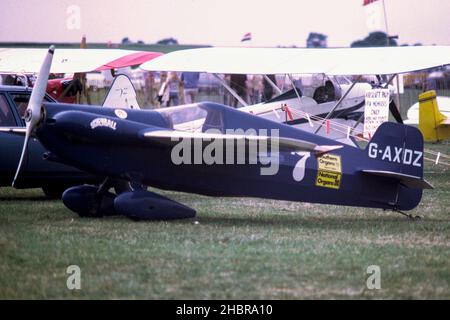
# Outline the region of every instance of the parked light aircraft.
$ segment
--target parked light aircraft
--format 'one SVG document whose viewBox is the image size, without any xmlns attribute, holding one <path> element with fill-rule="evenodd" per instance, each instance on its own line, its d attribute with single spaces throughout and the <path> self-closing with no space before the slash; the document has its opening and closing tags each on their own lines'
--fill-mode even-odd
<svg viewBox="0 0 450 320">
<path fill-rule="evenodd" d="M 216 196 L 255 197 L 387 209 L 398 211 L 414 209 L 422 198 L 422 189 L 432 187 L 423 179 L 423 139 L 418 129 L 400 124 L 386 123 L 381 125 L 365 149 L 350 146 L 279 123 L 222 105 L 211 103 L 199 103 L 156 110 L 119 109 L 56 103 L 42 103 L 54 50 L 51 46 L 43 63 L 27 109 L 27 127 L 23 151 L 16 175 L 20 175 L 20 170 L 30 136 L 34 133 L 51 154 L 50 159 L 68 164 L 106 178 L 100 187 L 86 185 L 67 189 L 63 196 L 63 203 L 81 216 L 95 216 L 122 214 L 134 219 L 169 219 L 193 217 L 196 211 L 177 202 L 140 188 L 118 194 L 109 193 L 110 181 L 119 179 L 160 188 Z M 182 129 L 183 124 L 201 119 L 202 125 L 194 130 Z M 257 141 L 257 149 L 252 149 L 253 143 Z"/>
</svg>

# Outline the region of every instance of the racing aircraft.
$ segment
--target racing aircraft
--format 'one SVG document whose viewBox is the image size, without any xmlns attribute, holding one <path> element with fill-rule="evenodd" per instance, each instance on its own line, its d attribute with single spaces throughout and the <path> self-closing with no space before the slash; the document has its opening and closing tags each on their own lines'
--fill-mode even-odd
<svg viewBox="0 0 450 320">
<path fill-rule="evenodd" d="M 243 106 L 241 110 L 275 121 L 293 125 L 306 131 L 322 135 L 344 143 L 355 144 L 348 137 L 348 127 L 352 132 L 361 133 L 365 103 L 364 99 L 365 91 L 375 86 L 389 88 L 392 96 L 393 87 L 389 85 L 398 74 L 450 64 L 450 47 L 437 46 L 427 47 L 418 47 L 349 48 L 333 49 L 260 48 L 204 48 L 175 51 L 141 65 L 142 69 L 152 71 L 170 71 L 203 72 L 214 74 Z M 263 75 L 281 95 L 263 103 L 248 106 L 217 74 L 252 74 Z M 318 88 L 307 95 L 294 85 L 293 75 L 305 75 L 320 74 L 329 79 L 326 86 Z M 287 75 L 293 89 L 283 93 L 266 75 Z M 388 107 L 397 122 L 402 123 L 402 118 L 393 98 Z M 359 82 L 362 75 L 377 75 L 378 82 L 372 84 Z M 331 119 L 335 130 L 329 131 L 324 124 L 324 119 Z M 347 80 L 346 76 L 357 76 L 353 82 Z M 325 94 L 315 95 L 322 90 Z"/>
<path fill-rule="evenodd" d="M 39 72 L 27 110 L 27 125 L 22 156 L 18 166 L 16 178 L 19 174 L 30 136 L 34 133 L 49 152 L 47 158 L 105 177 L 103 184 L 99 187 L 85 185 L 70 188 L 64 192 L 62 200 L 68 208 L 82 216 L 124 215 L 133 219 L 175 219 L 195 217 L 196 211 L 172 200 L 139 187 L 145 185 L 166 189 L 216 196 L 258 197 L 285 200 L 387 209 L 399 211 L 414 209 L 421 200 L 423 188 L 432 188 L 423 178 L 423 140 L 419 129 L 395 123 L 382 123 L 365 149 L 350 146 L 279 123 L 222 105 L 208 102 L 154 110 L 120 109 L 57 103 L 42 103 L 54 51 L 51 46 Z M 116 194 L 109 193 L 111 181 L 116 179 L 134 182 L 134 190 Z M 200 119 L 203 123 L 199 128 L 187 129 L 184 124 Z"/>
</svg>

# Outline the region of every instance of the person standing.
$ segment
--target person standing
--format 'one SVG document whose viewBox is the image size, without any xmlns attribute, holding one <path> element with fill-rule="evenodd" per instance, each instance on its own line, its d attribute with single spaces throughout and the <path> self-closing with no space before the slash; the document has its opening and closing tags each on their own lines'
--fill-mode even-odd
<svg viewBox="0 0 450 320">
<path fill-rule="evenodd" d="M 198 93 L 198 85 L 200 73 L 196 72 L 183 72 L 181 76 L 181 80 L 183 84 L 184 88 L 185 103 L 193 103 L 196 101 L 196 97 Z"/>
<path fill-rule="evenodd" d="M 182 96 L 183 87 L 182 82 L 177 73 L 178 72 L 171 72 L 169 76 L 168 85 L 169 95 L 169 99 L 167 103 L 167 106 L 176 106 L 180 104 L 180 99 L 184 100 Z"/>
<path fill-rule="evenodd" d="M 271 99 L 273 97 L 274 93 L 274 89 L 267 79 L 264 76 L 263 81 L 263 101 L 267 101 Z M 267 76 L 271 82 L 275 85 L 276 81 L 275 75 L 271 74 L 272 75 L 267 75 Z"/>
<path fill-rule="evenodd" d="M 263 80 L 262 76 L 258 75 L 249 75 L 248 78 L 247 82 L 248 100 L 250 104 L 256 104 L 261 102 L 261 100 L 263 92 Z"/>
<path fill-rule="evenodd" d="M 151 71 L 146 73 L 144 77 L 145 81 L 144 91 L 145 95 L 145 104 L 153 108 L 154 108 L 156 103 L 155 98 L 155 88 L 156 90 L 155 81 L 155 76 L 154 72 Z"/>
<path fill-rule="evenodd" d="M 245 102 L 247 99 L 247 75 L 243 74 L 231 74 L 229 78 L 230 80 L 230 86 Z M 232 105 L 232 106 L 236 108 L 238 106 L 238 102 L 240 102 L 236 99 L 234 99 Z"/>
<path fill-rule="evenodd" d="M 161 107 L 166 107 L 179 105 L 181 99 L 181 103 L 184 103 L 184 98 L 183 85 L 181 80 L 176 72 L 170 72 L 166 80 L 164 82 L 163 73 L 161 73 L 161 84 L 160 89 L 158 95 L 158 100 L 160 103 Z"/>
<path fill-rule="evenodd" d="M 158 90 L 157 99 L 158 104 L 154 107 L 158 108 L 162 107 L 166 107 L 169 99 L 169 96 L 167 88 L 168 82 L 168 76 L 167 72 L 162 72 L 160 73 L 159 78 L 159 86 Z"/>
</svg>

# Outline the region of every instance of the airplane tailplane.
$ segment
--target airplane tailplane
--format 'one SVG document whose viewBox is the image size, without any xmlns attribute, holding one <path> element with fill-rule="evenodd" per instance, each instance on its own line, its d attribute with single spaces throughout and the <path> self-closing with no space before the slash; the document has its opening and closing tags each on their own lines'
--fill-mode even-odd
<svg viewBox="0 0 450 320">
<path fill-rule="evenodd" d="M 393 191 L 393 198 L 382 201 L 399 210 L 410 210 L 417 206 L 421 199 L 423 189 L 433 188 L 428 182 L 423 179 L 423 138 L 421 133 L 417 128 L 405 125 L 389 122 L 385 122 L 380 126 L 367 146 L 366 149 L 368 157 L 374 160 L 378 160 L 376 164 L 372 162 L 370 167 L 362 168 L 361 173 L 372 178 L 371 183 L 387 183 L 386 187 L 397 186 Z"/>
<path fill-rule="evenodd" d="M 430 90 L 419 95 L 419 128 L 423 135 L 425 141 L 430 142 L 435 142 L 446 139 L 450 138 L 450 126 L 445 124 L 447 119 L 439 110 L 437 101 L 436 97 L 436 93 L 434 90 Z"/>
</svg>

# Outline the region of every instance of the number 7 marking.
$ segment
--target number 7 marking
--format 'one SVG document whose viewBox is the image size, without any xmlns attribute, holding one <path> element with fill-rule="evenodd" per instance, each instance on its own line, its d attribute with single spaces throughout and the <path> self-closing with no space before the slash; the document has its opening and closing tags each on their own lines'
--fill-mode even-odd
<svg viewBox="0 0 450 320">
<path fill-rule="evenodd" d="M 302 181 L 304 179 L 305 173 L 306 162 L 307 160 L 311 156 L 310 152 L 292 152 L 292 154 L 296 154 L 300 156 L 302 156 L 298 162 L 296 164 L 293 171 L 293 179 L 298 182 Z"/>
</svg>

